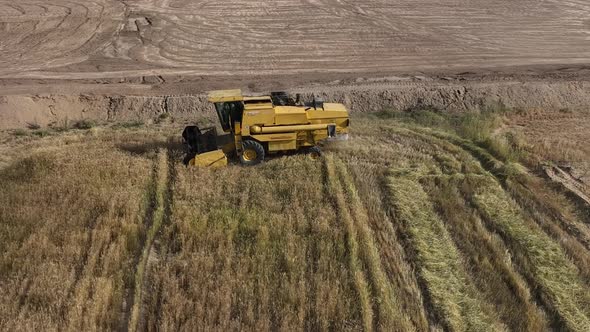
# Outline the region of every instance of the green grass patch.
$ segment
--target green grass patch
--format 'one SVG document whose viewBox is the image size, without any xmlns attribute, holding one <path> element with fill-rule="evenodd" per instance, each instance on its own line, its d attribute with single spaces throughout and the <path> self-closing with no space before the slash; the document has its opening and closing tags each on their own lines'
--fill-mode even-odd
<svg viewBox="0 0 590 332">
<path fill-rule="evenodd" d="M 87 130 L 92 128 L 96 126 L 97 125 L 96 121 L 87 119 L 83 119 L 85 120 L 80 120 L 74 123 L 73 127 L 77 129 Z"/>
<path fill-rule="evenodd" d="M 516 110 L 512 110 L 502 105 L 493 107 L 489 107 L 481 111 L 477 111 L 465 113 L 452 113 L 426 109 L 427 110 L 393 111 L 385 111 L 374 113 L 373 116 L 382 119 L 393 120 L 404 125 L 412 127 L 424 127 L 431 128 L 441 131 L 454 134 L 464 139 L 471 141 L 476 145 L 488 151 L 501 161 L 508 162 L 514 162 L 525 160 L 528 156 L 526 149 L 527 145 L 523 138 L 513 133 L 498 133 L 497 130 L 501 127 L 504 122 L 504 116 L 509 112 L 519 112 Z"/>
<path fill-rule="evenodd" d="M 47 130 L 39 129 L 41 130 L 35 130 L 31 132 L 32 135 L 43 138 L 43 137 L 47 137 L 51 135 L 51 131 Z"/>
<path fill-rule="evenodd" d="M 27 130 L 23 129 L 17 129 L 12 132 L 14 136 L 21 137 L 30 135 L 29 134 L 29 132 Z"/>
<path fill-rule="evenodd" d="M 130 121 L 117 123 L 112 126 L 113 129 L 130 129 L 139 128 L 145 125 L 144 121 L 136 120 L 134 121 Z"/>
</svg>

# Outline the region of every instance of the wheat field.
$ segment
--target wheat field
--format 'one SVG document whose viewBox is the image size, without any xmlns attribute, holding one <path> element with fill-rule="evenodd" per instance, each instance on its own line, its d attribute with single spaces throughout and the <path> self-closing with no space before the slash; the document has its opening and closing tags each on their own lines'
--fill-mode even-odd
<svg viewBox="0 0 590 332">
<path fill-rule="evenodd" d="M 539 151 L 522 138 L 500 130 L 507 114 L 503 112 L 452 116 L 429 111 L 408 113 L 389 111 L 352 117 L 351 140 L 326 144 L 320 161 L 297 155 L 276 156 L 253 168 L 234 165 L 221 169 L 190 169 L 181 164 L 180 123 L 104 125 L 88 129 L 1 133 L 3 155 L 0 164 L 0 330 L 233 330 L 534 331 L 557 330 L 586 331 L 590 330 L 590 215 L 565 188 L 555 185 L 538 171 Z"/>
</svg>

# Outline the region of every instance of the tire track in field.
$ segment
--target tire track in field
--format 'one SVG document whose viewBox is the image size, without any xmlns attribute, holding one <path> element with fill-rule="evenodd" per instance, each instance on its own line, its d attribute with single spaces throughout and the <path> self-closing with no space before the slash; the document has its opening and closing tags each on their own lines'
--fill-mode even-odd
<svg viewBox="0 0 590 332">
<path fill-rule="evenodd" d="M 402 236 L 400 230 L 388 208 L 388 203 L 384 199 L 387 188 L 385 181 L 385 171 L 382 166 L 371 163 L 349 161 L 348 163 L 343 161 L 350 172 L 348 183 L 354 183 L 352 188 L 358 197 L 358 201 L 363 208 L 357 210 L 362 211 L 360 220 L 365 220 L 373 234 L 375 245 L 378 249 L 384 272 L 393 292 L 396 296 L 394 302 L 399 302 L 399 306 L 413 324 L 414 330 L 421 331 L 436 330 L 440 326 L 433 317 L 429 317 L 425 305 L 422 290 L 415 276 L 414 268 L 408 258 L 406 249 L 403 245 Z"/>
<path fill-rule="evenodd" d="M 345 224 L 347 236 L 347 245 L 349 260 L 348 262 L 351 275 L 354 282 L 354 287 L 357 293 L 360 306 L 363 327 L 365 331 L 372 331 L 375 325 L 374 318 L 374 311 L 369 292 L 369 285 L 365 274 L 361 267 L 361 263 L 359 255 L 359 245 L 356 238 L 356 230 L 351 216 L 346 206 L 344 194 L 341 187 L 338 182 L 336 167 L 332 156 L 327 156 L 324 164 L 327 183 L 326 184 L 330 189 L 334 196 L 334 207 Z"/>
<path fill-rule="evenodd" d="M 377 314 L 378 312 L 376 327 L 378 329 L 411 330 L 416 330 L 416 327 L 403 311 L 403 307 L 401 299 L 399 299 L 400 294 L 396 293 L 385 272 L 378 249 L 373 230 L 371 229 L 367 209 L 362 202 L 354 182 L 345 165 L 341 160 L 337 159 L 335 164 L 341 187 L 345 196 L 345 205 L 339 208 L 348 208 L 357 230 L 360 253 L 369 277 L 373 297 L 377 303 Z"/>
<path fill-rule="evenodd" d="M 419 285 L 413 277 L 414 275 L 409 266 L 404 253 L 394 253 L 390 251 L 403 250 L 397 243 L 397 237 L 391 233 L 396 231 L 387 215 L 369 213 L 370 209 L 378 209 L 370 202 L 365 202 L 366 195 L 372 195 L 365 192 L 361 193 L 354 178 L 349 169 L 341 159 L 329 154 L 326 158 L 326 170 L 329 192 L 333 197 L 336 211 L 340 212 L 339 218 L 345 223 L 349 240 L 349 252 L 352 266 L 362 272 L 365 282 L 364 287 L 368 287 L 369 296 L 372 302 L 373 328 L 377 330 L 414 331 L 426 331 L 430 329 L 440 327 L 438 323 L 429 321 L 424 307 Z M 381 181 L 377 181 L 375 196 L 377 200 L 382 199 Z M 357 292 L 362 295 L 367 289 L 358 286 L 362 284 L 357 282 Z"/>
<path fill-rule="evenodd" d="M 150 273 L 156 273 L 160 270 L 154 270 L 155 266 L 162 268 L 160 259 L 167 260 L 172 256 L 178 254 L 181 250 L 178 238 L 181 232 L 176 225 L 172 225 L 171 219 L 173 215 L 174 193 L 175 187 L 178 180 L 178 172 L 176 168 L 178 161 L 182 158 L 184 151 L 178 144 L 169 138 L 167 141 L 167 184 L 164 191 L 165 194 L 163 204 L 163 217 L 159 233 L 154 239 L 148 255 L 147 263 L 145 267 L 144 281 L 142 287 L 142 299 L 137 310 L 138 317 L 134 327 L 129 326 L 128 331 L 145 331 L 157 329 L 166 316 L 165 310 L 167 294 L 164 294 L 165 283 L 161 276 L 149 277 L 145 276 Z"/>
<path fill-rule="evenodd" d="M 180 159 L 179 150 L 175 148 L 173 143 L 169 139 L 167 150 L 167 182 L 165 190 L 164 205 L 164 214 L 161 226 L 169 226 L 171 222 L 172 213 L 172 208 L 174 193 L 174 187 L 177 180 L 177 172 L 176 168 L 177 162 Z M 146 273 L 150 272 L 154 263 L 161 253 L 171 249 L 168 245 L 167 241 L 168 237 L 161 235 L 155 238 L 151 248 L 146 267 Z M 149 313 L 149 300 L 145 299 L 146 289 L 152 286 L 152 279 L 144 277 L 143 293 L 144 300 L 141 301 L 141 307 L 139 313 L 139 320 L 136 330 L 142 331 L 147 330 L 148 319 L 146 317 Z M 161 312 L 160 308 L 161 296 L 161 289 L 158 288 L 158 293 L 154 295 L 150 293 L 150 297 L 157 298 L 155 309 L 159 316 Z"/>
<path fill-rule="evenodd" d="M 388 193 L 387 198 L 392 205 L 397 220 L 402 226 L 402 230 L 407 236 L 408 245 L 415 254 L 415 262 L 417 269 L 417 275 L 422 284 L 429 301 L 429 306 L 433 309 L 438 320 L 444 324 L 446 329 L 460 331 L 470 330 L 479 331 L 501 331 L 507 327 L 498 319 L 497 314 L 475 286 L 465 266 L 460 252 L 443 222 L 436 212 L 419 180 L 429 172 L 425 169 L 418 167 L 414 169 L 391 169 L 388 178 Z"/>
<path fill-rule="evenodd" d="M 153 246 L 161 226 L 169 209 L 169 195 L 171 186 L 172 176 L 169 164 L 169 152 L 161 148 L 158 152 L 154 166 L 154 174 L 153 193 L 151 194 L 153 201 L 146 216 L 149 225 L 141 254 L 136 267 L 134 286 L 130 293 L 129 297 L 133 301 L 127 305 L 129 311 L 125 315 L 126 319 L 123 329 L 130 331 L 137 331 L 141 322 L 141 317 L 148 278 L 147 274 L 149 271 L 150 257 L 152 254 Z"/>
</svg>

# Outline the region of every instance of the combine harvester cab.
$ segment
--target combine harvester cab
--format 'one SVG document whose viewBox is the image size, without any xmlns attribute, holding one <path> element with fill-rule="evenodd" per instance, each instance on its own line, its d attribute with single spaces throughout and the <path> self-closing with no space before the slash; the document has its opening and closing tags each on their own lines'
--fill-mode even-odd
<svg viewBox="0 0 590 332">
<path fill-rule="evenodd" d="M 317 143 L 330 138 L 347 137 L 349 122 L 349 115 L 344 105 L 335 103 L 325 103 L 314 99 L 311 103 L 303 104 L 291 98 L 284 92 L 275 92 L 268 96 L 243 96 L 241 90 L 222 90 L 209 93 L 209 101 L 213 103 L 222 129 L 226 134 L 218 137 L 216 128 L 199 129 L 195 126 L 186 127 L 183 133 L 184 140 L 188 147 L 185 164 L 193 166 L 226 166 L 228 157 L 236 156 L 243 165 L 255 165 L 264 160 L 267 155 L 287 151 L 300 151 L 317 158 L 321 153 Z"/>
</svg>

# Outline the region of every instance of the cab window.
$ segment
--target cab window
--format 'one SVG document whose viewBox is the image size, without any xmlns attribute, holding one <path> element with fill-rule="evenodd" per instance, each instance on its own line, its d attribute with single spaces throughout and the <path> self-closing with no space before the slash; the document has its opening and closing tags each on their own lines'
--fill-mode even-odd
<svg viewBox="0 0 590 332">
<path fill-rule="evenodd" d="M 243 104 L 240 102 L 219 102 L 214 104 L 223 130 L 226 131 L 230 131 L 233 122 L 242 122 Z"/>
</svg>

